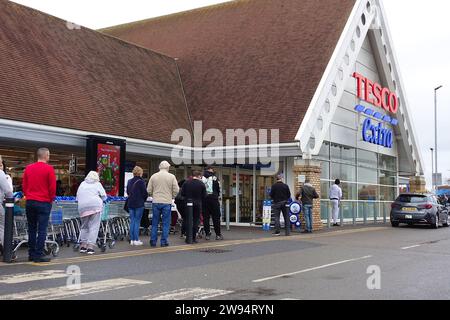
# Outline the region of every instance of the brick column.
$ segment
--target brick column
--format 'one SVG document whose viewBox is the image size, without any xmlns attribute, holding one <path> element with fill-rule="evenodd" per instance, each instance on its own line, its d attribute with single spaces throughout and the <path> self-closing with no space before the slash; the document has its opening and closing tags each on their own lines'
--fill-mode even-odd
<svg viewBox="0 0 450 320">
<path fill-rule="evenodd" d="M 321 195 L 321 168 L 320 163 L 316 162 L 312 160 L 297 160 L 293 168 L 295 194 L 298 193 L 303 185 L 303 183 L 299 182 L 299 176 L 305 176 L 311 183 L 316 190 L 319 195 Z M 316 199 L 318 200 L 314 200 L 313 209 L 313 230 L 316 231 L 323 229 L 323 224 L 321 220 L 321 214 L 320 199 Z M 304 220 L 303 223 L 304 226 Z"/>
<path fill-rule="evenodd" d="M 413 176 L 415 177 L 410 177 L 410 192 L 413 193 L 425 193 L 427 192 L 426 187 L 426 182 L 425 177 L 421 176 Z"/>
</svg>

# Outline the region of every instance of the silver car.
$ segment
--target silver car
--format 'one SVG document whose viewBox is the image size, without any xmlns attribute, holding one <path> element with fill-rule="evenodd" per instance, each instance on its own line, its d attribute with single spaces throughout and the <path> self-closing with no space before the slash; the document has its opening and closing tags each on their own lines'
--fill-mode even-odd
<svg viewBox="0 0 450 320">
<path fill-rule="evenodd" d="M 392 226 L 397 227 L 401 224 L 415 225 L 416 224 L 426 224 L 431 225 L 432 228 L 437 229 L 441 226 L 448 227 L 449 225 L 449 212 L 447 208 L 439 203 L 437 197 L 431 194 L 411 194 L 401 194 L 392 205 L 391 213 L 390 217 Z"/>
</svg>

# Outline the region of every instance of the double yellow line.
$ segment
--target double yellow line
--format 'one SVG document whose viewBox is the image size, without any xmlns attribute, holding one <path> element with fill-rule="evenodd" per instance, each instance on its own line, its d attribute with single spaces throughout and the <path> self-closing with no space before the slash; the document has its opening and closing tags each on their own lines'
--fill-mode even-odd
<svg viewBox="0 0 450 320">
<path fill-rule="evenodd" d="M 196 250 L 220 248 L 240 245 L 280 241 L 287 241 L 310 240 L 319 238 L 373 231 L 385 230 L 387 227 L 371 227 L 366 228 L 347 230 L 342 230 L 318 234 L 302 235 L 297 235 L 289 237 L 266 238 L 242 240 L 235 240 L 225 241 L 218 243 L 208 243 L 196 245 L 186 245 L 162 248 L 145 249 L 97 255 L 98 256 L 84 256 L 69 258 L 58 259 L 49 263 L 44 263 L 38 264 L 30 262 L 15 263 L 11 264 L 0 263 L 0 267 L 19 265 L 29 265 L 42 267 L 43 266 L 67 265 L 91 262 L 127 258 L 131 257 L 144 256 L 158 254 L 164 254 L 176 252 L 194 251 Z"/>
</svg>

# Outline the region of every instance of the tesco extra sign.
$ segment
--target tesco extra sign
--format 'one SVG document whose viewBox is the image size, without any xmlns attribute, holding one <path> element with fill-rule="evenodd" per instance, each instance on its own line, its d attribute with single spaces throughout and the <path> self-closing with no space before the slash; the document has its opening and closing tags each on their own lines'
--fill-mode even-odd
<svg viewBox="0 0 450 320">
<path fill-rule="evenodd" d="M 381 86 L 379 83 L 373 82 L 367 78 L 355 72 L 353 76 L 357 81 L 357 94 L 358 98 L 362 99 L 369 103 L 374 105 L 377 107 L 382 107 L 386 111 L 395 114 L 398 112 L 399 102 L 398 98 L 395 93 L 391 92 L 388 88 Z M 362 86 L 364 83 L 364 90 L 362 90 Z"/>
<path fill-rule="evenodd" d="M 366 118 L 362 126 L 362 137 L 364 141 L 389 148 L 393 148 L 394 134 L 390 128 L 384 126 L 383 122 L 388 123 L 391 125 L 397 125 L 398 121 L 394 118 L 388 115 L 373 110 L 373 109 L 359 105 L 354 109 L 359 112 L 363 112 L 365 115 L 374 117 L 375 119 Z M 398 111 L 399 105 L 399 101 L 397 96 L 387 88 L 382 86 L 355 72 L 353 76 L 357 81 L 357 94 L 358 98 L 395 115 Z M 380 120 L 377 124 L 376 120 Z"/>
</svg>

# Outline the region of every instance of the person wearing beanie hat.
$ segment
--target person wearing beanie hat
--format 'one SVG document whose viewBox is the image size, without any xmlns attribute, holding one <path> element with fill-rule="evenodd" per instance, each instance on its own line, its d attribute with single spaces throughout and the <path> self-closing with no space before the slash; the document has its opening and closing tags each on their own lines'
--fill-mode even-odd
<svg viewBox="0 0 450 320">
<path fill-rule="evenodd" d="M 152 176 L 149 181 L 147 189 L 149 196 L 153 198 L 152 207 L 152 226 L 150 243 L 151 247 L 156 247 L 158 240 L 158 228 L 160 220 L 162 219 L 162 226 L 161 247 L 165 247 L 169 246 L 168 238 L 170 230 L 171 218 L 171 213 L 173 200 L 177 195 L 179 191 L 178 183 L 176 178 L 173 174 L 169 173 L 170 165 L 167 161 L 162 161 L 159 166 L 160 171 Z"/>
</svg>

